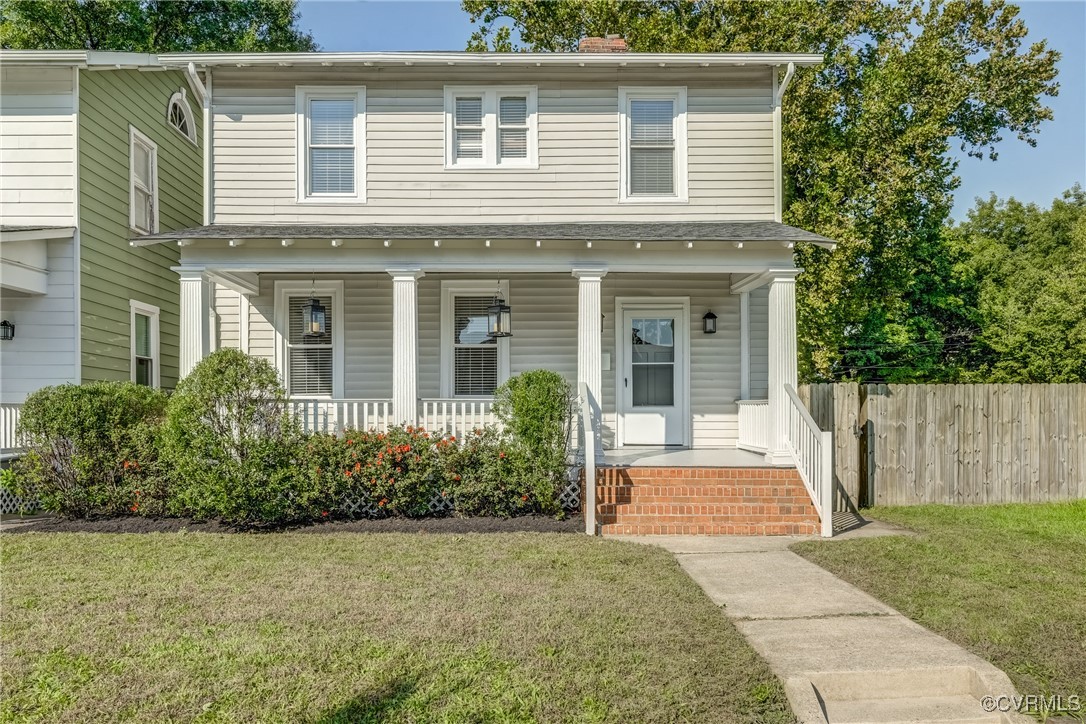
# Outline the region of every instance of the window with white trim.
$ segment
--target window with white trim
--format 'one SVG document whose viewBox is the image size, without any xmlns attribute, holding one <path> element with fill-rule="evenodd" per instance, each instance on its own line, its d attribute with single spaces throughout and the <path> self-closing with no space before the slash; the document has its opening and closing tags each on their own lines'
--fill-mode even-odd
<svg viewBox="0 0 1086 724">
<path fill-rule="evenodd" d="M 686 88 L 620 88 L 620 135 L 621 141 L 620 200 L 631 202 L 679 202 L 687 200 L 686 93 Z"/>
<path fill-rule="evenodd" d="M 160 311 L 158 307 L 130 299 L 131 380 L 135 383 L 155 388 L 160 387 L 160 360 L 159 327 Z"/>
<path fill-rule="evenodd" d="M 509 375 L 509 338 L 488 338 L 488 321 L 487 308 L 493 304 L 496 290 L 501 289 L 502 296 L 508 300 L 507 284 L 503 282 L 444 282 L 442 286 L 442 335 L 441 366 L 443 371 L 442 384 L 442 397 L 490 397 L 499 385 L 505 382 Z"/>
<path fill-rule="evenodd" d="M 133 126 L 130 126 L 130 228 L 144 234 L 158 232 L 158 206 L 157 145 Z"/>
<path fill-rule="evenodd" d="M 186 91 L 182 88 L 170 97 L 167 107 L 167 123 L 194 145 L 198 145 L 194 118 L 188 103 Z"/>
<path fill-rule="evenodd" d="M 298 151 L 298 197 L 300 201 L 336 202 L 341 201 L 359 202 L 364 200 L 364 135 L 365 89 L 360 87 L 298 87 L 296 91 Z"/>
<path fill-rule="evenodd" d="M 537 91 L 534 86 L 453 87 L 445 87 L 446 134 L 446 168 L 480 168 L 535 167 L 537 163 L 537 138 L 536 119 Z"/>
<path fill-rule="evenodd" d="M 284 386 L 289 396 L 304 398 L 343 398 L 344 341 L 343 312 L 343 282 L 339 280 L 277 281 L 275 285 L 275 326 L 279 343 L 276 354 L 276 364 L 282 376 Z M 320 334 L 308 334 L 306 311 L 310 298 L 315 298 L 325 310 L 324 332 Z"/>
</svg>

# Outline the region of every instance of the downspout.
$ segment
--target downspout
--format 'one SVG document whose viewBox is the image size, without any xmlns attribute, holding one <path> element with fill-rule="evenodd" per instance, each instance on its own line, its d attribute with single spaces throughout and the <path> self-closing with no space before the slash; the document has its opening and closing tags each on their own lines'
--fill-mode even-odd
<svg viewBox="0 0 1086 724">
<path fill-rule="evenodd" d="M 196 71 L 195 64 L 191 62 L 185 66 L 184 71 L 187 79 L 194 92 L 199 96 L 201 102 L 203 121 L 203 224 L 210 225 L 213 219 L 211 184 L 211 143 L 212 139 L 211 124 L 211 97 L 210 88 L 203 83 Z M 209 87 L 211 83 L 211 72 L 209 68 L 206 72 Z"/>
</svg>

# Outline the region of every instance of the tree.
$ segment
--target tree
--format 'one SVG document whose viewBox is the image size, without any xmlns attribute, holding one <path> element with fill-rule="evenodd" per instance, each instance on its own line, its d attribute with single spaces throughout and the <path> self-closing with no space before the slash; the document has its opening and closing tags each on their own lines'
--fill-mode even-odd
<svg viewBox="0 0 1086 724">
<path fill-rule="evenodd" d="M 296 3 L 290 0 L 0 0 L 0 47 L 19 49 L 81 49 L 157 53 L 187 51 L 229 51 L 242 52 L 309 51 L 318 49 L 311 35 L 298 29 Z"/>
<path fill-rule="evenodd" d="M 980 202 L 968 213 L 968 220 L 954 228 L 949 237 L 960 258 L 955 271 L 964 288 L 969 288 L 977 322 L 973 368 L 968 380 L 1005 383 L 1048 382 L 1055 383 L 1086 382 L 1086 192 L 1077 185 L 1046 209 L 1020 203 L 1012 198 L 1004 202 L 993 196 Z"/>
<path fill-rule="evenodd" d="M 1040 123 L 1053 117 L 1041 98 L 1058 94 L 1055 64 L 1059 56 L 1042 42 L 1022 48 L 1027 30 L 1014 5 L 979 0 L 876 2 L 826 0 L 761 3 L 732 0 L 660 0 L 656 2 L 491 0 L 462 0 L 477 28 L 468 45 L 472 50 L 572 50 L 581 36 L 621 32 L 632 50 L 664 52 L 820 52 L 826 57 L 822 66 L 797 72 L 783 103 L 784 221 L 838 240 L 835 253 L 809 247 L 796 248 L 797 264 L 807 270 L 798 280 L 800 375 L 807 379 L 949 380 L 959 375 L 973 321 L 950 272 L 957 262 L 942 233 L 959 180 L 949 151 L 954 141 L 971 156 L 996 158 L 995 146 L 1008 131 L 1033 146 Z"/>
</svg>

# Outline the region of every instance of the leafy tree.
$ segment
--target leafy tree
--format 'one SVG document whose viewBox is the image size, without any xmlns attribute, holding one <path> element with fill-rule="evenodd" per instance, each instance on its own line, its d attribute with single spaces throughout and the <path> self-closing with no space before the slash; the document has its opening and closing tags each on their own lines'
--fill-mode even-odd
<svg viewBox="0 0 1086 724">
<path fill-rule="evenodd" d="M 660 0 L 656 2 L 492 0 L 462 0 L 477 28 L 468 45 L 472 50 L 573 50 L 582 36 L 621 32 L 633 51 L 680 52 L 820 52 L 826 57 L 822 66 L 797 72 L 783 103 L 784 221 L 832 237 L 840 243 L 833 254 L 813 247 L 797 247 L 797 264 L 808 271 L 799 278 L 800 375 L 808 379 L 847 378 L 901 380 L 951 380 L 960 373 L 974 322 L 950 273 L 957 261 L 942 235 L 958 180 L 950 143 L 956 143 L 971 156 L 996 158 L 995 145 L 1009 132 L 1033 146 L 1040 123 L 1053 117 L 1041 98 L 1058 94 L 1056 54 L 1042 42 L 1022 48 L 1027 30 L 1014 6 L 998 0 L 907 0 L 902 2 L 687 0 Z"/>
<path fill-rule="evenodd" d="M 976 204 L 965 221 L 949 234 L 960 258 L 955 271 L 963 288 L 970 289 L 970 306 L 975 307 L 977 328 L 973 365 L 966 379 L 990 382 L 1086 382 L 1086 192 L 1077 185 L 1046 209 L 1014 200 L 1000 201 L 994 195 Z"/>
<path fill-rule="evenodd" d="M 188 51 L 233 51 L 238 52 L 309 51 L 318 49 L 311 35 L 296 28 L 298 14 L 294 0 L 0 0 L 0 47 L 17 49 L 84 49 L 154 53 Z"/>
</svg>

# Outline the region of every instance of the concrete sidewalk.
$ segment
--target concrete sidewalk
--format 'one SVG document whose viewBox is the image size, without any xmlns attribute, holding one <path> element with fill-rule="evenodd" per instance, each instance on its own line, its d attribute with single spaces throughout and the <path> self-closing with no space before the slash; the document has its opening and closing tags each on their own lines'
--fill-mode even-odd
<svg viewBox="0 0 1086 724">
<path fill-rule="evenodd" d="M 904 617 L 900 613 L 787 549 L 793 543 L 807 538 L 773 537 L 614 536 L 619 540 L 660 546 L 674 553 L 682 567 L 729 617 L 784 683 L 789 700 L 800 722 L 958 722 L 1031 722 L 1030 718 L 985 708 L 1007 709 L 1016 691 L 1007 676 L 989 663 Z"/>
</svg>

